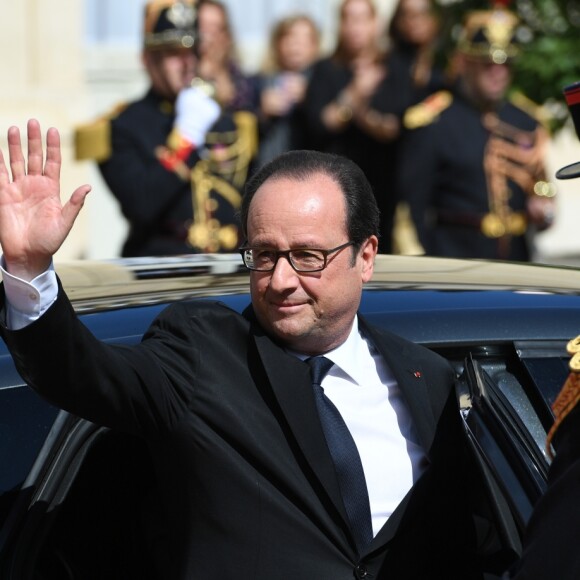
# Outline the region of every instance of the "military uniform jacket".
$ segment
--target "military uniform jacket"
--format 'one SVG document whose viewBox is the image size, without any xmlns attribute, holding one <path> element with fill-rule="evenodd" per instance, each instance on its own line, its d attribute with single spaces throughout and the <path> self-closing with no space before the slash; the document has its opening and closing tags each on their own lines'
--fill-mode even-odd
<svg viewBox="0 0 580 580">
<path fill-rule="evenodd" d="M 231 251 L 238 246 L 238 221 L 236 215 L 241 199 L 240 192 L 228 186 L 228 196 L 216 195 L 215 191 L 203 193 L 204 198 L 194 207 L 196 190 L 199 186 L 190 170 L 200 162 L 200 151 L 191 148 L 179 159 L 168 148 L 168 140 L 173 128 L 175 116 L 172 104 L 150 90 L 141 100 L 131 103 L 118 114 L 110 119 L 110 154 L 99 163 L 99 168 L 109 188 L 119 202 L 123 215 L 129 221 L 130 231 L 122 251 L 122 256 L 168 255 L 201 251 Z M 202 241 L 198 243 L 190 239 L 190 228 L 196 219 L 202 226 L 208 222 L 235 228 L 236 233 L 228 236 L 225 248 Z M 171 167 L 163 163 L 163 159 L 171 159 Z M 201 177 L 209 173 L 203 168 Z M 235 124 L 230 128 L 235 131 Z"/>
<path fill-rule="evenodd" d="M 419 239 L 427 255 L 467 258 L 526 260 L 530 258 L 529 236 L 530 232 L 526 216 L 526 199 L 530 193 L 509 177 L 505 180 L 498 172 L 489 155 L 490 134 L 509 143 L 521 141 L 523 147 L 532 147 L 538 122 L 527 113 L 510 102 L 504 101 L 492 117 L 484 114 L 458 93 L 439 92 L 406 113 L 405 122 L 409 128 L 403 148 L 398 186 L 402 197 L 408 201 Z M 489 213 L 508 214 L 509 227 L 497 233 L 492 227 L 498 220 L 483 220 Z"/>
<path fill-rule="evenodd" d="M 76 318 L 64 292 L 40 320 L 21 330 L 10 333 L 2 324 L 2 333 L 25 380 L 53 403 L 92 421 L 142 436 L 151 450 L 160 484 L 163 508 L 169 518 L 171 535 L 161 576 L 165 579 L 215 578 L 221 580 L 350 580 L 354 578 L 391 579 L 480 579 L 471 515 L 470 468 L 453 389 L 454 373 L 445 360 L 428 350 L 361 322 L 361 326 L 387 361 L 404 393 L 430 464 L 363 555 L 357 555 L 312 394 L 308 365 L 288 354 L 261 330 L 250 307 L 242 316 L 219 304 L 201 302 L 173 304 L 160 315 L 137 347 L 118 347 L 100 343 Z"/>
</svg>

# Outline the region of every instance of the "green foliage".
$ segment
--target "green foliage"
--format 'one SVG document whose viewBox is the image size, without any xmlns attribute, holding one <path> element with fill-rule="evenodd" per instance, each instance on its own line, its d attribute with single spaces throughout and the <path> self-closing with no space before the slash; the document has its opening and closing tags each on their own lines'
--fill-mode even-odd
<svg viewBox="0 0 580 580">
<path fill-rule="evenodd" d="M 518 37 L 521 44 L 521 53 L 514 64 L 514 88 L 522 92 L 534 102 L 545 107 L 550 113 L 552 128 L 557 131 L 567 119 L 567 109 L 564 102 L 562 92 L 563 87 L 580 80 L 580 0 L 516 0 L 509 8 L 517 13 L 522 23 L 518 31 Z M 492 8 L 493 3 L 480 0 L 438 0 L 443 26 L 442 53 L 445 59 L 451 52 L 454 45 L 457 30 L 467 11 Z"/>
</svg>

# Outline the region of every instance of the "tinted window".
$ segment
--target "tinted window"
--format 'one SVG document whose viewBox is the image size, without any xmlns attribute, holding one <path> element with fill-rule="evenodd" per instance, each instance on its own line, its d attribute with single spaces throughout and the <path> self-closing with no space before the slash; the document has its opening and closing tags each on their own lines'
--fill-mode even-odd
<svg viewBox="0 0 580 580">
<path fill-rule="evenodd" d="M 49 405 L 29 388 L 20 386 L 0 389 L 0 522 L 2 521 L 11 502 L 8 492 L 21 486 L 29 472 L 35 459 L 39 452 L 58 413 L 58 409 Z"/>
<path fill-rule="evenodd" d="M 523 359 L 523 362 L 533 381 L 538 386 L 538 390 L 547 404 L 550 408 L 562 387 L 569 373 L 568 358 L 560 357 L 562 358 L 555 357 L 553 358 L 533 358 Z"/>
</svg>

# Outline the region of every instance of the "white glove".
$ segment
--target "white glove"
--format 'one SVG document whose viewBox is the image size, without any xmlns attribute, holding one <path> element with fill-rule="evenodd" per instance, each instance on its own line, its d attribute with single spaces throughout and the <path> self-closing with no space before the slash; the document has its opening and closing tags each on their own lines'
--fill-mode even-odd
<svg viewBox="0 0 580 580">
<path fill-rule="evenodd" d="M 176 100 L 175 105 L 176 116 L 174 126 L 183 137 L 199 148 L 205 143 L 205 135 L 219 117 L 221 112 L 219 104 L 205 93 L 198 87 L 190 87 L 180 91 Z"/>
</svg>

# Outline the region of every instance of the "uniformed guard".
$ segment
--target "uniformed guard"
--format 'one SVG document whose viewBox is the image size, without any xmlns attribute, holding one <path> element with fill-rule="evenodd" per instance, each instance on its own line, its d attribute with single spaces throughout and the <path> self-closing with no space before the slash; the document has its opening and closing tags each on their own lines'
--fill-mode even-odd
<svg viewBox="0 0 580 580">
<path fill-rule="evenodd" d="M 214 98 L 211 85 L 196 76 L 197 6 L 195 0 L 150 0 L 145 7 L 142 60 L 150 80 L 150 86 L 145 96 L 137 101 L 117 106 L 113 111 L 92 123 L 79 127 L 76 133 L 77 159 L 95 159 L 108 186 L 119 202 L 123 214 L 130 224 L 130 231 L 122 250 L 122 256 L 171 255 L 196 252 L 232 252 L 241 242 L 237 213 L 241 200 L 241 192 L 257 147 L 256 119 L 252 113 L 243 111 L 227 115 Z"/>
<path fill-rule="evenodd" d="M 408 132 L 403 149 L 400 182 L 401 193 L 408 201 L 420 242 L 427 254 L 454 257 L 500 259 L 526 261 L 532 258 L 533 247 L 531 241 L 534 232 L 548 227 L 553 223 L 555 186 L 547 180 L 543 159 L 548 133 L 537 118 L 538 108 L 522 96 L 506 98 L 511 84 L 511 63 L 518 53 L 518 18 L 502 6 L 490 10 L 470 12 L 465 18 L 453 63 L 457 78 L 450 91 L 440 91 L 406 112 L 404 120 Z"/>
</svg>

